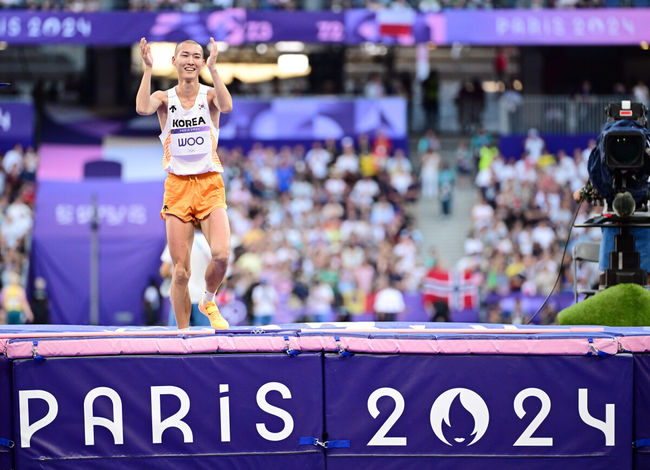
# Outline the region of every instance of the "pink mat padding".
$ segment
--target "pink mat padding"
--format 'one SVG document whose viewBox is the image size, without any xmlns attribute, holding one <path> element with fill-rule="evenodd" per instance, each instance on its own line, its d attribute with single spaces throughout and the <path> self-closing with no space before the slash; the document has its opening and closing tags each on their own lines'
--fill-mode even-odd
<svg viewBox="0 0 650 470">
<path fill-rule="evenodd" d="M 349 337 L 341 336 L 338 342 L 334 336 L 325 335 L 291 336 L 286 340 L 281 336 L 242 335 L 234 336 L 209 335 L 205 336 L 135 337 L 102 337 L 60 340 L 52 339 L 39 339 L 36 348 L 37 354 L 44 357 L 111 355 L 224 353 L 270 353 L 291 350 L 307 352 L 336 352 L 342 349 L 354 353 L 389 354 L 479 354 L 492 355 L 497 354 L 520 355 L 583 355 L 601 352 L 615 354 L 620 351 L 643 352 L 650 350 L 650 336 L 643 336 L 619 338 L 596 338 L 590 343 L 588 338 L 506 339 L 495 338 L 481 339 L 464 338 L 460 339 L 394 339 Z M 34 354 L 32 341 L 21 341 L 1 339 L 0 347 L 9 359 L 31 358 Z"/>
</svg>

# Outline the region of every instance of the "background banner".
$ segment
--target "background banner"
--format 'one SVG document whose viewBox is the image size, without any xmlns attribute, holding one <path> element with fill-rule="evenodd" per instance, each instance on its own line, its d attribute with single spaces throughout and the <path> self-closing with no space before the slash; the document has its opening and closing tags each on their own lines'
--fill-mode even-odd
<svg viewBox="0 0 650 470">
<path fill-rule="evenodd" d="M 327 469 L 374 469 L 381 465 L 381 457 L 390 455 L 396 469 L 434 468 L 439 469 L 468 468 L 498 469 L 509 468 L 545 469 L 552 468 L 631 468 L 631 453 L 628 444 L 631 440 L 632 411 L 629 391 L 632 384 L 632 357 L 454 356 L 380 356 L 358 355 L 351 357 L 325 355 L 325 381 L 326 427 L 330 439 L 350 439 L 350 449 L 332 449 L 328 451 Z"/>
<path fill-rule="evenodd" d="M 317 448 L 298 445 L 301 437 L 320 437 L 323 422 L 321 354 L 303 354 L 299 356 L 234 354 L 230 355 L 211 355 L 74 358 L 48 358 L 45 363 L 29 360 L 15 362 L 14 428 L 21 430 L 21 438 L 15 443 L 16 468 L 86 469 L 91 468 L 121 469 L 144 468 L 168 469 L 187 468 L 250 468 L 324 468 L 323 454 Z"/>
<path fill-rule="evenodd" d="M 203 44 L 208 44 L 210 36 L 233 45 L 288 40 L 316 43 L 334 43 L 355 44 L 366 42 L 406 45 L 428 42 L 443 45 L 458 42 L 469 45 L 637 45 L 646 39 L 646 26 L 650 17 L 650 8 L 623 9 L 619 8 L 559 10 L 446 10 L 440 13 L 417 13 L 408 18 L 398 12 L 383 12 L 379 15 L 372 10 L 351 9 L 344 12 L 270 11 L 250 11 L 234 8 L 210 12 L 132 12 L 122 11 L 87 13 L 49 12 L 18 10 L 5 10 L 0 13 L 0 40 L 15 44 L 45 44 L 127 45 L 136 44 L 143 35 L 151 41 L 179 41 L 189 37 Z"/>
<path fill-rule="evenodd" d="M 221 117 L 219 136 L 221 140 L 238 139 L 253 139 L 258 141 L 277 140 L 325 139 L 329 138 L 338 139 L 347 136 L 355 137 L 363 133 L 374 133 L 381 128 L 389 138 L 407 138 L 407 102 L 401 97 L 391 97 L 374 100 L 367 99 L 277 98 L 270 100 L 244 99 L 236 97 L 237 113 L 227 114 Z"/>
<path fill-rule="evenodd" d="M 36 211 L 31 258 L 33 276 L 42 276 L 47 280 L 50 297 L 50 318 L 52 323 L 77 324 L 88 324 L 90 281 L 90 229 L 93 216 L 93 197 L 97 205 L 99 252 L 99 290 L 100 294 L 99 323 L 105 325 L 142 324 L 142 311 L 133 311 L 133 306 L 142 306 L 142 296 L 150 278 L 157 276 L 161 254 L 165 245 L 165 226 L 159 214 L 162 203 L 163 182 L 127 183 L 117 180 L 94 179 L 72 184 L 60 182 L 43 182 L 38 185 Z"/>
<path fill-rule="evenodd" d="M 377 469 L 524 468 L 528 469 L 605 468 L 628 469 L 645 467 L 648 401 L 647 392 L 650 364 L 646 355 L 649 334 L 641 329 L 526 327 L 527 334 L 516 334 L 506 325 L 491 325 L 479 333 L 466 333 L 470 325 L 450 324 L 459 333 L 397 333 L 419 325 L 388 323 L 355 331 L 350 324 L 301 324 L 276 326 L 263 331 L 242 327 L 218 336 L 198 327 L 180 336 L 166 328 L 66 327 L 54 325 L 6 326 L 0 336 L 10 359 L 1 361 L 0 374 L 4 378 L 0 396 L 8 403 L 0 417 L 0 445 L 12 438 L 16 447 L 0 454 L 0 469 L 12 453 L 14 468 L 82 469 L 142 468 L 234 468 Z M 366 341 L 366 352 L 383 348 L 389 342 L 437 342 L 433 340 L 459 342 L 527 343 L 521 355 L 377 354 L 344 352 L 351 341 Z M 606 337 L 640 354 L 557 355 L 567 344 L 592 339 L 597 348 Z M 297 337 L 312 338 L 328 352 L 293 352 L 291 356 L 277 346 L 297 347 Z M 108 340 L 132 355 L 105 355 Z M 258 353 L 233 352 L 219 355 L 220 344 L 232 352 L 251 347 Z M 433 323 L 418 326 L 436 328 Z"/>
<path fill-rule="evenodd" d="M 447 44 L 457 42 L 488 46 L 502 45 L 515 45 L 519 46 L 532 45 L 632 45 L 647 41 L 647 25 L 650 18 L 650 9 L 627 9 L 605 8 L 606 9 L 542 10 L 511 10 L 471 11 L 449 10 L 445 12 L 447 33 L 446 40 Z"/>
<path fill-rule="evenodd" d="M 183 12 L 132 12 L 122 11 L 87 13 L 47 12 L 14 10 L 0 12 L 0 41 L 7 41 L 13 44 L 41 44 L 45 43 L 101 45 L 128 45 L 137 43 L 144 34 L 149 41 L 169 41 L 176 42 L 190 37 L 200 43 L 207 44 L 211 35 L 218 41 L 224 41 L 232 45 L 248 43 L 287 40 L 296 40 L 315 43 L 344 42 L 344 13 L 324 12 L 253 12 L 235 8 L 210 12 L 189 13 Z"/>
</svg>

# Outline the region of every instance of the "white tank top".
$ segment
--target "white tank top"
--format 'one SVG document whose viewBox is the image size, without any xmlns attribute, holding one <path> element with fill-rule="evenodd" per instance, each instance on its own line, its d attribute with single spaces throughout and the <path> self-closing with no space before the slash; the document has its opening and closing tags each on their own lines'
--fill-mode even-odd
<svg viewBox="0 0 650 470">
<path fill-rule="evenodd" d="M 194 175 L 209 172 L 223 172 L 223 168 L 217 154 L 218 136 L 218 130 L 214 125 L 210 116 L 209 106 L 207 95 L 209 88 L 201 84 L 194 105 L 188 111 L 183 108 L 174 88 L 167 90 L 168 102 L 168 113 L 164 128 L 159 136 L 164 148 L 163 167 L 167 172 L 179 175 Z"/>
</svg>

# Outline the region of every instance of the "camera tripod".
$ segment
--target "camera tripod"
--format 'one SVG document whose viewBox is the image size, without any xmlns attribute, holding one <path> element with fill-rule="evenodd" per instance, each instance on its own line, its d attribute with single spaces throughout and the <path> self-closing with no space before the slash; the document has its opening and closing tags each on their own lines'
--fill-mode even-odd
<svg viewBox="0 0 650 470">
<path fill-rule="evenodd" d="M 646 271 L 640 268 L 640 255 L 635 246 L 635 238 L 629 229 L 634 228 L 643 228 L 650 229 L 650 217 L 634 215 L 623 217 L 613 214 L 605 214 L 589 219 L 581 224 L 576 224 L 575 227 L 587 227 L 618 228 L 619 232 L 614 238 L 614 251 L 609 252 L 609 268 L 600 274 L 599 285 L 600 290 L 622 283 L 633 283 L 646 287 L 648 278 Z"/>
</svg>

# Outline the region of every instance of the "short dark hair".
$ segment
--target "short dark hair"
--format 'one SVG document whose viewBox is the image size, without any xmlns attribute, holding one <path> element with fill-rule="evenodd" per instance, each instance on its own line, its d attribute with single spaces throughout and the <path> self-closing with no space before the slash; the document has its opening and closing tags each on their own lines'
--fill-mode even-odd
<svg viewBox="0 0 650 470">
<path fill-rule="evenodd" d="M 193 44 L 199 46 L 201 49 L 202 56 L 204 55 L 203 52 L 203 46 L 196 41 L 191 39 L 187 39 L 180 42 L 176 44 L 174 55 L 176 55 L 181 45 L 187 43 Z"/>
</svg>

